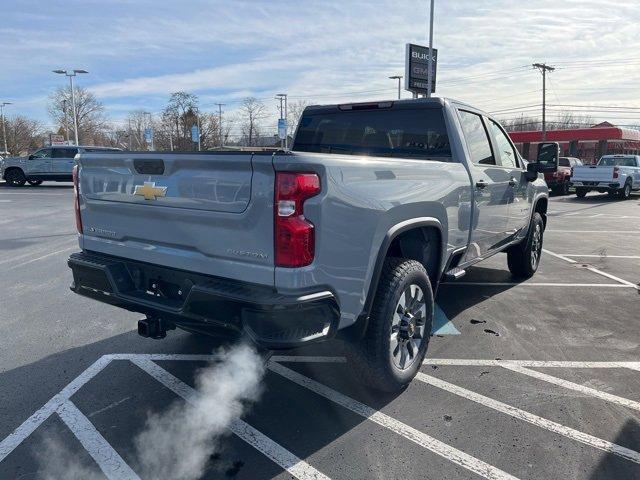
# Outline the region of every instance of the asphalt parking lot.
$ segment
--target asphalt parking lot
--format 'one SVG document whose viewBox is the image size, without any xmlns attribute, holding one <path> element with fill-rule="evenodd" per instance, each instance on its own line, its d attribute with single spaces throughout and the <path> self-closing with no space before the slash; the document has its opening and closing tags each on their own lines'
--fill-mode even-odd
<svg viewBox="0 0 640 480">
<path fill-rule="evenodd" d="M 499 255 L 470 270 L 460 281 L 442 286 L 436 299 L 441 312 L 425 364 L 416 380 L 400 395 L 381 395 L 364 389 L 355 382 L 338 350 L 328 345 L 277 354 L 267 364 L 260 397 L 240 419 L 233 419 L 203 467 L 201 478 L 330 478 L 334 479 L 405 478 L 454 479 L 479 478 L 520 478 L 609 479 L 640 478 L 640 195 L 623 202 L 596 193 L 583 198 L 551 197 L 542 263 L 535 277 L 521 284 L 513 280 L 506 268 L 506 257 Z M 175 330 L 163 342 L 142 338 L 134 331 L 139 316 L 71 294 L 66 257 L 77 248 L 70 186 L 62 183 L 12 190 L 0 182 L 0 450 L 0 479 L 63 478 L 144 478 L 134 441 L 153 412 L 156 416 L 196 402 L 195 377 L 217 347 L 216 342 Z"/>
</svg>

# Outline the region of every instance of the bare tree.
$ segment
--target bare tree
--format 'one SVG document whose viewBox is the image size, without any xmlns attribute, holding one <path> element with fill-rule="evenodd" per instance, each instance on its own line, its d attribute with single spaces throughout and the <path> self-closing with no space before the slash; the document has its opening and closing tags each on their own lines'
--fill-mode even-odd
<svg viewBox="0 0 640 480">
<path fill-rule="evenodd" d="M 265 105 L 254 97 L 249 97 L 244 100 L 240 112 L 241 122 L 242 142 L 247 146 L 256 146 L 259 141 L 261 127 L 261 122 L 266 116 L 266 109 Z"/>
<path fill-rule="evenodd" d="M 80 143 L 91 144 L 95 144 L 100 137 L 108 127 L 108 123 L 104 113 L 104 106 L 91 92 L 81 87 L 75 87 L 75 100 L 79 139 Z M 68 132 L 73 130 L 73 114 L 71 98 L 71 91 L 70 87 L 60 87 L 50 96 L 48 108 L 48 112 L 51 117 L 64 131 Z"/>
<path fill-rule="evenodd" d="M 293 102 L 288 105 L 288 118 L 287 133 L 292 136 L 294 135 L 298 124 L 305 108 L 313 104 L 312 102 L 305 100 L 300 100 Z"/>
<path fill-rule="evenodd" d="M 19 115 L 11 117 L 5 117 L 5 126 L 6 130 L 8 151 L 15 155 L 23 154 L 36 149 L 43 145 L 44 133 L 42 126 L 38 121 Z"/>
<path fill-rule="evenodd" d="M 167 131 L 174 140 L 174 148 L 178 150 L 194 150 L 194 143 L 191 139 L 191 127 L 198 122 L 198 97 L 190 93 L 179 91 L 171 94 L 169 101 L 162 114 L 162 123 L 167 127 Z"/>
</svg>

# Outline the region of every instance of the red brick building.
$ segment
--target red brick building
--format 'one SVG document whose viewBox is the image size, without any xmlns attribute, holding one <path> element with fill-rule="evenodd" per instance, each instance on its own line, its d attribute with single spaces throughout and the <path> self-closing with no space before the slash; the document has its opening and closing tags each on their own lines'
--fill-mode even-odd
<svg viewBox="0 0 640 480">
<path fill-rule="evenodd" d="M 603 122 L 588 128 L 582 128 L 562 130 L 548 130 L 546 140 L 560 143 L 562 155 L 576 157 L 581 159 L 586 163 L 595 163 L 603 154 L 617 154 L 621 153 L 640 154 L 640 130 L 618 127 L 607 122 Z M 542 141 L 542 131 L 518 131 L 508 133 L 525 159 L 532 159 L 536 157 L 538 144 Z"/>
</svg>

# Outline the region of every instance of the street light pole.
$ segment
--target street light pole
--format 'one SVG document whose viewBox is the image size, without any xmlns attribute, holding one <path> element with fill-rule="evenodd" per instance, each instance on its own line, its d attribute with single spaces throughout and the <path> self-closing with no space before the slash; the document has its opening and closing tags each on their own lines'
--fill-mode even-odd
<svg viewBox="0 0 640 480">
<path fill-rule="evenodd" d="M 219 110 L 219 141 L 220 147 L 223 147 L 223 140 L 222 119 L 222 106 L 224 106 L 227 104 L 220 103 L 215 104 L 218 106 Z"/>
<path fill-rule="evenodd" d="M 5 123 L 4 108 L 6 105 L 10 105 L 13 103 L 9 102 L 3 102 L 1 103 L 0 104 L 0 114 L 2 121 L 2 126 L 4 145 L 4 153 L 7 154 L 8 152 L 7 144 L 6 131 Z"/>
<path fill-rule="evenodd" d="M 434 10 L 434 0 L 431 0 L 430 5 L 430 19 L 429 42 L 429 47 L 428 70 L 428 85 L 427 98 L 431 97 L 433 81 L 433 32 Z"/>
<path fill-rule="evenodd" d="M 77 114 L 75 100 L 75 96 L 73 78 L 78 74 L 85 74 L 90 73 L 85 70 L 79 69 L 75 69 L 71 71 L 59 69 L 52 72 L 59 74 L 63 74 L 69 78 L 70 82 L 71 93 L 72 109 L 74 123 L 75 145 L 78 146 L 79 144 L 78 131 Z"/>
<path fill-rule="evenodd" d="M 401 98 L 401 81 L 403 78 L 403 76 L 401 75 L 393 75 L 395 76 L 390 76 L 387 78 L 394 80 L 398 79 L 398 100 L 402 99 Z"/>
<path fill-rule="evenodd" d="M 63 117 L 65 137 L 65 140 L 68 145 L 69 137 L 68 125 L 67 116 L 67 100 L 63 98 L 62 102 L 63 106 Z"/>
</svg>

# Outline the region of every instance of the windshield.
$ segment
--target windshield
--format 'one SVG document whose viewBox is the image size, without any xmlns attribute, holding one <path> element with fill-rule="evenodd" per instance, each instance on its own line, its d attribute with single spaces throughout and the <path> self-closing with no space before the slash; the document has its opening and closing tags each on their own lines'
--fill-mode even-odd
<svg viewBox="0 0 640 480">
<path fill-rule="evenodd" d="M 306 114 L 301 119 L 294 143 L 293 149 L 299 151 L 328 153 L 363 154 L 394 157 L 450 159 L 451 153 L 446 127 L 441 109 L 380 109 L 361 111 L 342 111 L 331 113 Z"/>
<path fill-rule="evenodd" d="M 636 166 L 636 162 L 635 157 L 631 156 L 626 157 L 603 157 L 599 160 L 598 165 L 601 166 L 625 166 L 632 167 Z"/>
</svg>

